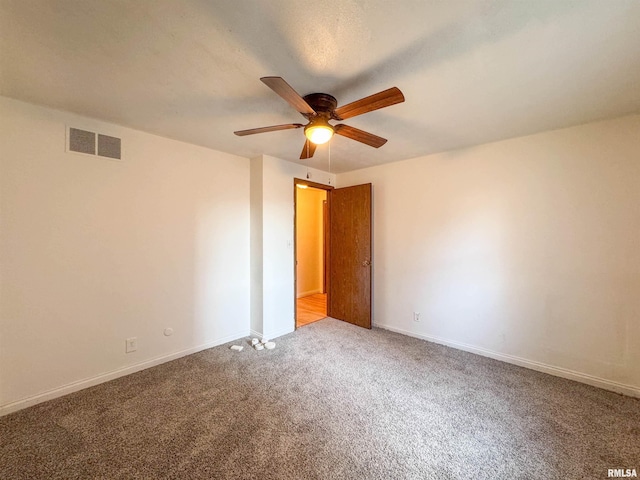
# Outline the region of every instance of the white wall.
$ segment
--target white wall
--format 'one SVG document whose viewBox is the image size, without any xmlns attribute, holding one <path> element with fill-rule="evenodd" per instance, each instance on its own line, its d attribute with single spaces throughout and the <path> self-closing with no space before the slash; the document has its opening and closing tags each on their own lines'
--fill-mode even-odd
<svg viewBox="0 0 640 480">
<path fill-rule="evenodd" d="M 0 97 L 1 207 L 0 256 L 1 267 L 0 380 L 0 413 L 4 413 L 172 358 L 249 334 L 249 160 L 113 125 Z M 123 161 L 65 152 L 65 125 L 92 130 L 122 138 Z M 138 338 L 138 351 L 125 355 L 125 337 Z M 174 328 L 172 337 L 162 334 L 166 327 Z"/>
<path fill-rule="evenodd" d="M 640 116 L 635 115 L 376 167 L 338 175 L 339 187 L 372 181 L 374 204 L 374 321 L 376 325 L 631 394 L 640 396 Z M 413 311 L 421 313 L 420 323 L 413 322 Z"/>
<path fill-rule="evenodd" d="M 306 178 L 306 167 L 268 156 L 251 160 L 0 97 L 0 414 L 242 336 L 251 329 L 272 338 L 294 330 L 293 178 Z M 374 184 L 374 324 L 632 394 L 640 392 L 640 223 L 640 116 L 631 116 L 343 174 L 338 179 L 340 186 L 370 182 Z M 67 124 L 123 138 L 123 161 L 65 152 L 65 131 Z M 334 175 L 311 169 L 311 181 L 336 184 Z M 124 338 L 138 337 L 138 352 L 124 354 Z M 421 323 L 412 322 L 412 311 L 421 312 Z M 167 326 L 175 329 L 172 337 L 162 335 Z"/>
<path fill-rule="evenodd" d="M 250 246 L 251 256 L 250 260 L 251 268 L 251 288 L 250 293 L 251 297 L 250 314 L 251 319 L 250 324 L 252 334 L 258 334 L 262 333 L 263 303 L 263 191 L 262 185 L 263 181 L 263 160 L 261 156 L 250 160 Z"/>
<path fill-rule="evenodd" d="M 257 158 L 251 161 L 251 169 L 257 168 L 261 169 L 262 183 L 262 202 L 251 203 L 252 215 L 260 213 L 262 220 L 262 306 L 262 324 L 260 329 L 252 324 L 253 333 L 271 339 L 289 333 L 295 329 L 294 253 L 293 245 L 294 221 L 294 178 L 305 179 L 308 171 L 312 182 L 335 185 L 335 175 L 315 169 L 308 169 L 304 166 L 266 155 L 259 162 Z M 252 291 L 252 305 L 259 293 Z M 259 280 L 252 279 L 252 284 L 260 284 Z M 252 178 L 258 178 L 258 174 L 252 173 Z M 253 258 L 252 262 L 261 260 Z"/>
</svg>

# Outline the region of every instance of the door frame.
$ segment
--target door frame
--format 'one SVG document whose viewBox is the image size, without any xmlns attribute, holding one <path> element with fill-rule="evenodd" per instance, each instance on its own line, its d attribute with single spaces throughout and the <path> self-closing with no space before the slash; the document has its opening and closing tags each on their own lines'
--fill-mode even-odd
<svg viewBox="0 0 640 480">
<path fill-rule="evenodd" d="M 293 223 L 294 228 L 293 251 L 294 255 L 293 260 L 293 268 L 294 282 L 293 295 L 294 317 L 294 330 L 298 328 L 297 325 L 297 191 L 298 185 L 305 185 L 309 187 L 326 191 L 327 219 L 330 218 L 331 200 L 330 192 L 336 187 L 319 183 L 304 179 L 294 178 L 293 191 L 293 204 L 294 208 Z M 328 222 L 323 225 L 324 243 L 325 247 L 324 252 L 324 264 L 325 274 L 324 272 L 325 283 L 324 287 L 327 295 L 327 314 L 328 316 L 329 294 L 329 277 L 328 273 L 330 253 L 329 244 L 330 246 L 329 227 Z"/>
</svg>

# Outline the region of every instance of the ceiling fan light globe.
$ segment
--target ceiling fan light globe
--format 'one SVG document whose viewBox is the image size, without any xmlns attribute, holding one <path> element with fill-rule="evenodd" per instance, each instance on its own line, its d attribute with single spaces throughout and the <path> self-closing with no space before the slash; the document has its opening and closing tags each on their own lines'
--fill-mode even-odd
<svg viewBox="0 0 640 480">
<path fill-rule="evenodd" d="M 305 130 L 305 135 L 309 141 L 317 145 L 320 145 L 328 142 L 332 138 L 334 131 L 332 127 L 328 125 L 309 125 Z"/>
</svg>

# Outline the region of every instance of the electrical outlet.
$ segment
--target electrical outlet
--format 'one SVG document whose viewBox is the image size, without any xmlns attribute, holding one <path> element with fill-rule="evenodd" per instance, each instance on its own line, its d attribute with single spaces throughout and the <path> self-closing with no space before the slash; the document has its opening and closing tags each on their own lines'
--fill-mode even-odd
<svg viewBox="0 0 640 480">
<path fill-rule="evenodd" d="M 126 339 L 126 353 L 136 352 L 137 348 L 137 337 L 131 337 Z"/>
<path fill-rule="evenodd" d="M 418 312 L 413 312 L 413 318 L 414 322 L 420 322 L 420 313 Z"/>
</svg>

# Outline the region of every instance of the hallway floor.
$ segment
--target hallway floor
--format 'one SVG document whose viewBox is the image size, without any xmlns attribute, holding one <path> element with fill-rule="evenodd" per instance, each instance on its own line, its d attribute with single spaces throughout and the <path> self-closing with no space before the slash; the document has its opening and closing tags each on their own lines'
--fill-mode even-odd
<svg viewBox="0 0 640 480">
<path fill-rule="evenodd" d="M 298 298 L 296 302 L 296 327 L 300 327 L 317 321 L 327 317 L 327 298 L 326 294 L 314 294 L 304 297 Z"/>
</svg>

